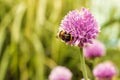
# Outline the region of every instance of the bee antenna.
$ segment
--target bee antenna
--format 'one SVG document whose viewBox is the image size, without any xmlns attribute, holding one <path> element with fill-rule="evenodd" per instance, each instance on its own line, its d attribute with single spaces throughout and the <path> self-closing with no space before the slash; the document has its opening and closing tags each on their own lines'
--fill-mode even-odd
<svg viewBox="0 0 120 80">
<path fill-rule="evenodd" d="M 71 31 L 68 32 L 70 33 L 75 30 L 71 30 Z"/>
</svg>

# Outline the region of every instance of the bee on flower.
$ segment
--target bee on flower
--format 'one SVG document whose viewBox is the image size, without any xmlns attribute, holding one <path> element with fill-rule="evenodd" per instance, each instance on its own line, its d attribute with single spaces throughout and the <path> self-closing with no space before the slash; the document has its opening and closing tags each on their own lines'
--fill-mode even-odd
<svg viewBox="0 0 120 80">
<path fill-rule="evenodd" d="M 93 41 L 93 39 L 95 39 L 100 31 L 100 27 L 99 27 L 97 22 L 92 14 L 88 9 L 84 8 L 83 7 L 80 11 L 78 10 L 74 10 L 69 12 L 64 18 L 61 22 L 61 24 L 59 28 L 58 35 L 57 34 L 58 38 L 59 38 L 66 43 L 70 45 L 82 47 L 84 47 L 86 44 L 94 42 Z"/>
</svg>

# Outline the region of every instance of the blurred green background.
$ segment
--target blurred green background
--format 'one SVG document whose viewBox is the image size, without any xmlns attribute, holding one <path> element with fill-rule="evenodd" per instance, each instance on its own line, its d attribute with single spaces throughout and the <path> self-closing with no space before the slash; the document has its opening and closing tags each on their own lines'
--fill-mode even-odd
<svg viewBox="0 0 120 80">
<path fill-rule="evenodd" d="M 82 77 L 79 58 L 79 50 L 77 47 L 69 46 L 57 39 L 56 36 L 60 23 L 64 16 L 70 11 L 76 9 L 81 9 L 81 7 L 85 7 L 89 9 L 93 14 L 98 22 L 101 28 L 101 31 L 98 37 L 98 39 L 104 43 L 106 47 L 106 55 L 100 59 L 96 59 L 96 64 L 108 60 L 112 61 L 118 68 L 119 71 L 120 69 L 120 4 L 120 0 L 0 0 L 0 80 L 48 80 L 48 76 L 50 73 L 51 69 L 58 65 L 65 66 L 70 69 L 73 73 L 73 80 L 80 80 Z M 91 60 L 87 60 L 86 58 L 86 62 L 88 71 L 88 75 L 91 80 L 95 80 L 93 78 L 92 72 L 93 66 L 93 61 Z M 120 74 L 118 74 L 115 80 L 120 80 Z"/>
</svg>

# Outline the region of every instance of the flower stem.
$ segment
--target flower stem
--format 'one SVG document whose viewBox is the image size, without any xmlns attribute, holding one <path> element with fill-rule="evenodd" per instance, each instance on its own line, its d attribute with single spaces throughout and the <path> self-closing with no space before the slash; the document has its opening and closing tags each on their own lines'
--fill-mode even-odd
<svg viewBox="0 0 120 80">
<path fill-rule="evenodd" d="M 84 80 L 88 80 L 87 71 L 86 70 L 85 61 L 83 53 L 83 48 L 80 48 L 80 58 L 82 70 L 83 74 Z"/>
</svg>

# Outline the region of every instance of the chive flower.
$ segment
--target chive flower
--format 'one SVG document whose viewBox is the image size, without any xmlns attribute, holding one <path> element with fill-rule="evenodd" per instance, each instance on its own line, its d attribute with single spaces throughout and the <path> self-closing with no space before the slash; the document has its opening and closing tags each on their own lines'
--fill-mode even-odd
<svg viewBox="0 0 120 80">
<path fill-rule="evenodd" d="M 62 33 L 60 32 L 62 31 L 66 31 L 65 35 L 67 35 L 65 36 L 61 37 L 63 38 L 64 41 L 66 38 L 68 39 L 65 41 L 65 42 L 70 45 L 82 47 L 84 47 L 86 44 L 94 42 L 93 41 L 93 39 L 95 39 L 100 31 L 100 27 L 99 27 L 97 22 L 92 14 L 89 10 L 85 8 L 81 8 L 81 10 L 74 10 L 69 12 L 64 18 L 61 22 L 61 24 L 59 28 L 58 34 Z M 70 41 L 70 38 L 68 37 L 72 36 L 73 38 L 72 37 Z M 68 35 L 66 34 L 70 34 Z M 66 36 L 69 36 L 67 37 Z"/>
<path fill-rule="evenodd" d="M 105 63 L 101 63 L 95 67 L 93 71 L 93 75 L 98 79 L 96 80 L 112 80 L 113 76 L 115 76 L 117 73 L 117 69 L 115 65 L 111 62 L 103 62 Z"/>
<path fill-rule="evenodd" d="M 105 46 L 102 42 L 101 42 L 97 40 L 95 40 L 94 39 L 93 44 L 90 44 L 85 47 L 84 48 L 84 55 L 86 58 L 93 59 L 97 57 L 101 57 L 105 55 L 105 49 L 106 51 Z"/>
<path fill-rule="evenodd" d="M 72 72 L 68 69 L 66 67 L 60 66 L 58 66 L 54 68 L 51 72 L 49 76 L 49 80 L 71 80 L 72 76 Z"/>
</svg>

